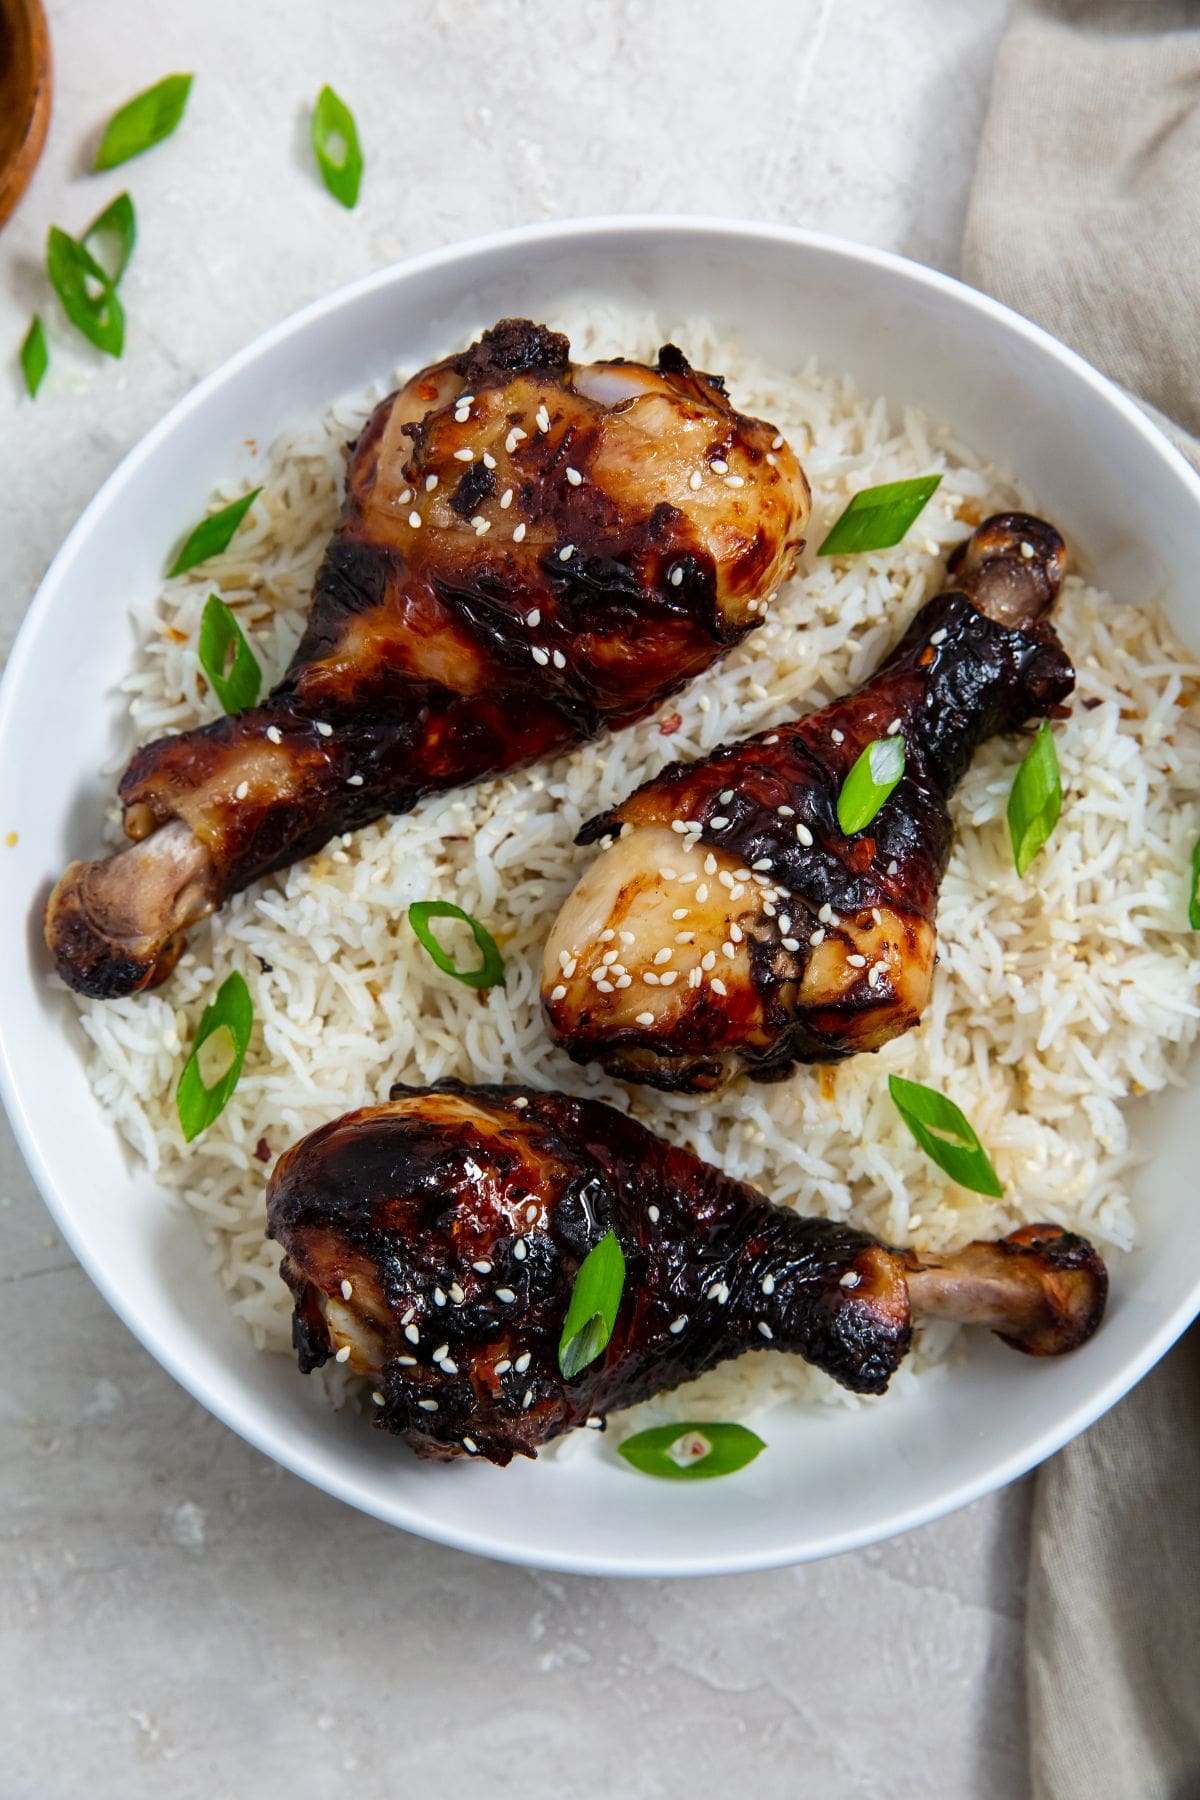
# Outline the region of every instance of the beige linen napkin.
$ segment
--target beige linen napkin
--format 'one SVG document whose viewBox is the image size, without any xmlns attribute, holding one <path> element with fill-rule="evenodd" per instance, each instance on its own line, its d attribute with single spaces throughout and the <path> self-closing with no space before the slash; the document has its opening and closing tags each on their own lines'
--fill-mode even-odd
<svg viewBox="0 0 1200 1800">
<path fill-rule="evenodd" d="M 1200 395 L 1200 0 L 1018 0 L 999 55 L 967 225 L 963 259 L 966 278 L 1042 324 L 1140 397 L 1200 467 Z M 1044 1467 L 1037 1477 L 1029 1576 L 1027 1647 L 1033 1789 L 1039 1800 L 1200 1800 L 1200 1327 L 1196 1327 L 1121 1405 Z"/>
</svg>

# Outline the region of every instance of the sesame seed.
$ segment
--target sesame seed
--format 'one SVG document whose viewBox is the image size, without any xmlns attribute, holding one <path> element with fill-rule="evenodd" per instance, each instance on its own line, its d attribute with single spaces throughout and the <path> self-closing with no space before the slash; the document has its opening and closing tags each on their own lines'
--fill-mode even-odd
<svg viewBox="0 0 1200 1800">
<path fill-rule="evenodd" d="M 517 543 L 524 541 L 526 533 L 526 523 L 523 521 L 514 528 L 512 536 L 513 541 Z"/>
<path fill-rule="evenodd" d="M 626 930 L 621 930 L 619 934 L 620 941 L 627 945 L 633 945 L 635 942 L 635 934 Z"/>
<path fill-rule="evenodd" d="M 716 815 L 710 819 L 709 824 L 711 829 L 719 831 L 726 828 L 730 823 L 729 817 L 723 815 Z"/>
<path fill-rule="evenodd" d="M 713 951 L 708 951 L 701 959 L 700 967 L 706 972 L 711 971 L 715 965 L 716 959 L 716 953 Z"/>
<path fill-rule="evenodd" d="M 502 493 L 499 500 L 499 505 L 502 510 L 507 510 L 510 506 L 512 502 L 514 491 L 511 487 L 507 487 Z"/>
<path fill-rule="evenodd" d="M 401 1324 L 406 1325 L 410 1323 L 415 1315 L 415 1306 L 410 1306 L 401 1318 Z"/>
<path fill-rule="evenodd" d="M 491 521 L 482 515 L 474 515 L 471 521 L 477 535 L 481 536 L 487 533 L 491 528 Z"/>
<path fill-rule="evenodd" d="M 724 477 L 724 484 L 729 487 L 735 489 L 739 489 L 745 486 L 745 482 L 743 476 L 732 474 Z"/>
<path fill-rule="evenodd" d="M 632 984 L 632 977 L 627 973 L 623 972 L 614 983 L 615 989 L 624 989 L 628 987 Z"/>
<path fill-rule="evenodd" d="M 583 478 L 582 474 L 576 469 L 568 465 L 565 470 L 566 478 L 569 484 L 576 487 L 582 484 Z"/>
<path fill-rule="evenodd" d="M 655 1016 L 653 1012 L 645 1011 L 636 1015 L 636 1022 L 640 1025 L 647 1027 L 653 1025 L 655 1020 Z"/>
<path fill-rule="evenodd" d="M 839 1286 L 849 1289 L 857 1287 L 860 1281 L 860 1275 L 852 1269 L 845 1272 L 839 1279 Z"/>
<path fill-rule="evenodd" d="M 599 1430 L 604 1428 L 604 1420 L 602 1416 L 598 1415 L 591 1415 L 584 1421 L 587 1428 Z"/>
<path fill-rule="evenodd" d="M 520 1373 L 524 1373 L 528 1370 L 531 1360 L 531 1352 L 527 1351 L 518 1356 L 514 1364 L 516 1372 Z"/>
<path fill-rule="evenodd" d="M 775 1279 L 773 1275 L 769 1273 L 763 1277 L 760 1285 L 762 1292 L 766 1295 L 771 1295 L 775 1289 Z"/>
<path fill-rule="evenodd" d="M 347 785 L 354 787 L 358 787 L 364 785 L 364 777 L 360 774 L 353 774 L 347 778 Z"/>
<path fill-rule="evenodd" d="M 550 418 L 546 407 L 543 402 L 538 408 L 535 417 L 539 431 L 544 432 L 548 432 L 550 428 Z"/>
<path fill-rule="evenodd" d="M 432 1352 L 432 1358 L 435 1363 L 440 1363 L 449 1353 L 449 1345 L 447 1341 Z"/>
<path fill-rule="evenodd" d="M 524 1261 L 527 1257 L 527 1245 L 524 1238 L 517 1238 L 514 1243 L 513 1248 L 513 1252 L 514 1258 L 518 1261 Z"/>
<path fill-rule="evenodd" d="M 840 745 L 844 740 L 844 733 L 835 728 L 831 732 L 831 738 L 834 743 Z"/>
<path fill-rule="evenodd" d="M 725 940 L 721 946 L 721 951 L 728 959 L 732 960 L 735 956 L 735 949 L 731 940 Z"/>
<path fill-rule="evenodd" d="M 561 650 L 555 649 L 552 653 L 552 662 L 555 667 L 561 670 L 565 668 L 566 664 L 566 658 L 564 654 Z"/>
<path fill-rule="evenodd" d="M 547 666 L 550 660 L 549 653 L 540 647 L 534 646 L 531 652 L 534 662 L 540 666 Z"/>
<path fill-rule="evenodd" d="M 810 940 L 810 944 L 814 946 L 818 945 L 824 941 L 826 934 L 823 929 L 818 929 L 811 934 Z"/>
<path fill-rule="evenodd" d="M 457 407 L 454 416 L 455 422 L 460 423 L 466 422 L 469 417 L 469 406 L 464 405 L 460 402 Z"/>
<path fill-rule="evenodd" d="M 315 728 L 318 734 L 327 738 L 333 735 L 333 727 L 325 721 L 315 721 Z"/>
<path fill-rule="evenodd" d="M 698 470 L 692 473 L 689 479 L 689 486 L 694 490 L 698 490 L 702 484 L 702 473 Z"/>
<path fill-rule="evenodd" d="M 502 1375 L 508 1372 L 514 1366 L 509 1358 L 504 1358 L 494 1364 L 494 1373 L 497 1375 Z"/>
<path fill-rule="evenodd" d="M 779 743 L 779 733 L 774 733 L 763 738 L 762 742 L 766 745 L 773 745 Z"/>
<path fill-rule="evenodd" d="M 937 646 L 944 642 L 948 634 L 946 628 L 942 628 L 930 635 L 929 644 L 932 646 Z"/>
<path fill-rule="evenodd" d="M 647 1215 L 652 1223 L 658 1223 L 660 1216 L 660 1210 L 657 1205 L 651 1204 L 647 1209 Z"/>
<path fill-rule="evenodd" d="M 562 999 L 566 996 L 567 990 L 564 985 L 560 984 L 554 987 L 551 991 L 550 996 L 551 1001 L 558 1001 Z"/>
<path fill-rule="evenodd" d="M 559 561 L 564 563 L 570 560 L 575 548 L 574 544 L 567 544 L 559 550 L 558 555 Z"/>
<path fill-rule="evenodd" d="M 235 788 L 235 798 L 239 800 L 245 799 L 249 793 L 249 785 L 247 781 L 243 781 Z"/>
<path fill-rule="evenodd" d="M 409 514 L 408 521 L 409 526 L 415 530 L 420 528 L 422 522 L 420 514 L 414 510 Z"/>
<path fill-rule="evenodd" d="M 781 805 L 776 809 L 778 815 L 782 817 L 794 817 L 794 808 L 787 805 Z"/>
<path fill-rule="evenodd" d="M 853 954 L 846 957 L 847 965 L 857 968 L 861 968 L 866 966 L 867 958 L 858 954 Z"/>
<path fill-rule="evenodd" d="M 782 947 L 793 953 L 799 950 L 800 946 L 799 942 L 795 937 L 787 936 L 782 939 Z"/>
<path fill-rule="evenodd" d="M 877 964 L 872 966 L 868 973 L 867 977 L 869 986 L 876 989 L 880 984 L 882 978 L 883 966 Z"/>
<path fill-rule="evenodd" d="M 432 473 L 427 476 L 425 482 L 425 488 L 426 492 L 433 492 L 437 488 L 439 479 L 436 473 Z"/>
<path fill-rule="evenodd" d="M 436 1305 L 440 1307 L 445 1307 L 448 1298 L 439 1285 L 433 1291 L 433 1298 Z"/>
<path fill-rule="evenodd" d="M 689 973 L 688 980 L 689 987 L 696 988 L 700 986 L 702 979 L 701 971 L 698 967 L 694 967 Z"/>
<path fill-rule="evenodd" d="M 522 1410 L 528 1410 L 532 1405 L 534 1397 L 532 1388 L 525 1389 L 522 1399 Z"/>
<path fill-rule="evenodd" d="M 352 1298 L 353 1290 L 351 1282 L 347 1279 L 343 1279 L 340 1284 L 342 1296 L 344 1300 L 348 1301 Z"/>
<path fill-rule="evenodd" d="M 419 1329 L 414 1325 L 410 1325 L 405 1328 L 405 1336 L 408 1341 L 414 1345 L 419 1343 Z"/>
<path fill-rule="evenodd" d="M 725 1304 L 729 1297 L 730 1291 L 727 1285 L 721 1281 L 713 1283 L 707 1291 L 707 1298 L 714 1300 L 719 1304 Z"/>
<path fill-rule="evenodd" d="M 398 1365 L 417 1367 L 417 1359 L 407 1355 L 402 1355 L 396 1358 Z"/>
<path fill-rule="evenodd" d="M 753 871 L 761 871 L 770 869 L 772 861 L 768 856 L 755 861 L 752 865 Z"/>
<path fill-rule="evenodd" d="M 889 725 L 887 729 L 888 735 L 896 735 L 902 728 L 902 719 L 896 717 Z"/>
<path fill-rule="evenodd" d="M 613 928 L 607 927 L 598 934 L 597 941 L 606 944 L 612 942 L 616 934 Z"/>
<path fill-rule="evenodd" d="M 682 583 L 683 579 L 683 570 L 679 567 L 675 567 L 671 572 L 669 578 L 670 584 L 675 587 L 679 587 Z"/>
<path fill-rule="evenodd" d="M 730 937 L 734 943 L 739 943 L 743 941 L 743 932 L 740 926 L 734 923 L 729 926 L 729 933 Z"/>
<path fill-rule="evenodd" d="M 889 876 L 894 877 L 899 873 L 897 860 L 893 859 L 887 866 L 887 872 Z"/>
<path fill-rule="evenodd" d="M 728 471 L 728 462 L 722 459 L 712 459 L 710 466 L 714 472 L 720 475 L 725 475 Z"/>
<path fill-rule="evenodd" d="M 474 452 L 468 448 L 463 448 L 454 452 L 454 459 L 465 462 L 473 462 L 474 458 Z"/>
<path fill-rule="evenodd" d="M 826 903 L 819 909 L 818 916 L 819 920 L 825 924 L 830 924 L 833 920 L 833 911 L 830 904 Z"/>
<path fill-rule="evenodd" d="M 734 878 L 728 870 L 721 870 L 718 876 L 719 883 L 732 891 L 734 884 Z"/>
<path fill-rule="evenodd" d="M 798 841 L 805 847 L 811 847 L 814 841 L 812 832 L 808 827 L 801 822 L 798 822 L 795 829 Z"/>
<path fill-rule="evenodd" d="M 671 959 L 673 952 L 669 947 L 665 946 L 657 951 L 653 959 L 656 966 L 660 966 Z"/>
<path fill-rule="evenodd" d="M 770 1326 L 764 1321 L 758 1321 L 757 1328 L 761 1335 L 768 1340 L 773 1339 L 773 1332 Z"/>
<path fill-rule="evenodd" d="M 671 820 L 671 829 L 677 833 L 682 834 L 686 831 L 686 827 L 683 821 L 678 819 Z"/>
<path fill-rule="evenodd" d="M 687 1315 L 679 1315 L 669 1326 L 670 1333 L 674 1335 L 679 1335 L 685 1329 L 687 1322 Z"/>
<path fill-rule="evenodd" d="M 277 726 L 272 725 L 267 728 L 266 735 L 270 742 L 277 745 L 282 742 L 282 734 Z"/>
<path fill-rule="evenodd" d="M 527 433 L 519 427 L 513 427 L 508 434 L 505 441 L 506 452 L 511 455 L 516 449 L 518 444 L 527 437 Z"/>
<path fill-rule="evenodd" d="M 349 1360 L 350 1354 L 350 1345 L 343 1345 L 336 1353 L 335 1359 L 338 1363 L 343 1364 Z"/>
<path fill-rule="evenodd" d="M 710 986 L 713 992 L 722 997 L 726 997 L 727 991 L 724 983 L 718 977 L 713 977 L 710 982 Z"/>
<path fill-rule="evenodd" d="M 506 1287 L 496 1289 L 496 1296 L 498 1300 L 505 1304 L 510 1304 L 514 1302 L 516 1298 L 515 1292 L 511 1289 Z"/>
<path fill-rule="evenodd" d="M 655 986 L 660 985 L 660 977 L 656 971 L 652 970 L 645 970 L 642 974 L 641 978 L 646 984 Z"/>
<path fill-rule="evenodd" d="M 782 434 L 777 434 L 772 441 L 772 449 L 777 451 L 784 446 L 784 438 Z"/>
<path fill-rule="evenodd" d="M 378 1406 L 382 1406 L 386 1404 L 385 1395 L 377 1389 L 372 1392 L 372 1400 Z"/>
<path fill-rule="evenodd" d="M 458 1282 L 452 1283 L 449 1291 L 451 1299 L 455 1304 L 459 1304 L 464 1300 L 465 1296 L 464 1291 Z"/>
<path fill-rule="evenodd" d="M 568 980 L 574 976 L 578 965 L 576 957 L 568 957 L 565 953 L 561 953 L 560 958 L 562 975 Z"/>
<path fill-rule="evenodd" d="M 1032 559 L 1035 553 L 1034 548 L 1028 541 L 1022 540 L 1020 544 L 1020 553 L 1023 559 L 1028 560 Z"/>
<path fill-rule="evenodd" d="M 482 460 L 486 469 L 493 470 L 497 467 L 496 460 L 489 452 L 485 451 L 482 456 Z"/>
<path fill-rule="evenodd" d="M 471 1436 L 464 1436 L 461 1441 L 469 1454 L 477 1454 L 478 1447 L 476 1442 Z"/>
<path fill-rule="evenodd" d="M 411 488 L 405 488 L 398 497 L 398 504 L 408 504 L 413 498 L 413 492 Z"/>
<path fill-rule="evenodd" d="M 707 901 L 709 890 L 706 883 L 701 883 L 696 890 L 696 898 L 699 903 L 703 903 Z M 706 860 L 706 867 L 708 860 L 714 860 L 710 858 Z"/>
<path fill-rule="evenodd" d="M 439 1409 L 438 1401 L 430 1399 L 423 1399 L 417 1402 L 420 1409 L 430 1412 L 437 1412 Z"/>
</svg>

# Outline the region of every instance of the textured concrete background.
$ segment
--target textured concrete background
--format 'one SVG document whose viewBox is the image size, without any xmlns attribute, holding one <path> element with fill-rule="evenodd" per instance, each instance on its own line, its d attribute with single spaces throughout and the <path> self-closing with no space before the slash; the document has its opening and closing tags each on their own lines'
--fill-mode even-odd
<svg viewBox="0 0 1200 1800">
<path fill-rule="evenodd" d="M 395 1794 L 676 1797 L 742 1786 L 763 1798 L 1020 1800 L 1026 1791 L 1020 1649 L 1027 1491 L 1020 1487 L 892 1544 L 802 1571 L 689 1583 L 610 1583 L 516 1571 L 417 1542 L 346 1510 L 272 1467 L 196 1407 L 130 1339 L 59 1244 L 6 1131 L 0 1147 L 0 1269 L 9 1355 L 0 1398 L 0 1800 L 276 1795 Z M 698 210 L 810 224 L 954 269 L 965 197 L 1005 0 L 571 0 L 343 0 L 337 7 L 308 0 L 59 0 L 51 5 L 58 89 L 50 144 L 31 191 L 0 240 L 0 647 L 7 649 L 47 562 L 88 497 L 167 405 L 252 335 L 323 291 L 411 252 L 508 223 L 591 212 Z M 47 310 L 40 253 L 49 222 L 77 231 L 126 184 L 137 201 L 142 238 L 124 285 L 130 343 L 119 366 L 55 336 L 55 374 L 33 407 L 21 397 L 14 354 L 34 304 Z M 172 68 L 199 73 L 184 131 L 170 144 L 107 178 L 84 175 L 97 132 L 114 105 Z M 306 106 L 326 79 L 355 106 L 370 162 L 359 210 L 347 216 L 316 185 L 305 147 Z"/>
</svg>

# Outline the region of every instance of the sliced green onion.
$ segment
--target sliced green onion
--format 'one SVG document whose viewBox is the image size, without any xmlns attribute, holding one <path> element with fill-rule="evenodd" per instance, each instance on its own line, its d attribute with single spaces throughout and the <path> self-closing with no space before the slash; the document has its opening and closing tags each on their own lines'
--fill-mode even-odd
<svg viewBox="0 0 1200 1800">
<path fill-rule="evenodd" d="M 261 689 L 261 668 L 230 608 L 215 594 L 211 594 L 206 603 L 199 632 L 198 655 L 204 672 L 226 713 L 237 713 L 255 704 Z"/>
<path fill-rule="evenodd" d="M 938 487 L 942 477 L 938 474 L 894 482 L 862 490 L 852 498 L 821 544 L 817 553 L 821 556 L 853 554 L 887 548 L 899 543 Z"/>
<path fill-rule="evenodd" d="M 20 359 L 27 391 L 31 398 L 35 397 L 49 366 L 49 355 L 43 327 L 40 316 L 34 315 L 20 350 Z"/>
<path fill-rule="evenodd" d="M 218 1118 L 238 1083 L 250 1038 L 254 1014 L 247 984 L 241 974 L 235 971 L 228 976 L 203 1014 L 177 1088 L 176 1099 L 178 1115 L 185 1139 L 190 1142 Z"/>
<path fill-rule="evenodd" d="M 413 903 L 408 910 L 409 920 L 418 939 L 439 969 L 467 985 L 480 990 L 505 983 L 504 961 L 495 940 L 483 925 L 471 915 L 453 903 L 438 901 Z M 428 922 L 435 918 L 453 918 L 467 924 L 482 955 L 481 965 L 475 970 L 461 970 L 436 939 Z"/>
<path fill-rule="evenodd" d="M 129 194 L 123 191 L 98 215 L 79 240 L 84 247 L 104 269 L 109 281 L 114 288 L 118 285 L 130 259 L 137 235 L 135 211 Z M 101 252 L 101 246 L 111 247 L 113 254 L 111 268 Z"/>
<path fill-rule="evenodd" d="M 610 1339 L 622 1296 L 626 1269 L 624 1254 L 614 1232 L 610 1229 L 585 1257 L 577 1272 L 558 1350 L 559 1368 L 566 1379 L 571 1379 L 602 1354 Z"/>
<path fill-rule="evenodd" d="M 1048 723 L 1043 722 L 1015 777 L 1007 805 L 1007 816 L 1017 874 L 1023 877 L 1033 860 L 1048 840 L 1060 816 L 1062 804 L 1061 780 L 1053 734 Z"/>
<path fill-rule="evenodd" d="M 1191 864 L 1191 883 L 1188 910 L 1189 923 L 1192 929 L 1200 931 L 1200 840 L 1198 840 L 1193 850 Z"/>
<path fill-rule="evenodd" d="M 251 506 L 263 489 L 259 487 L 203 519 L 190 531 L 168 572 L 169 576 L 173 577 L 187 571 L 226 549 Z"/>
<path fill-rule="evenodd" d="M 78 241 L 52 225 L 47 238 L 47 269 L 50 281 L 71 323 L 101 351 L 118 359 L 122 353 L 124 338 L 124 313 L 107 272 Z"/>
<path fill-rule="evenodd" d="M 100 171 L 115 167 L 151 148 L 174 132 L 183 116 L 193 78 L 190 73 L 171 75 L 135 96 L 114 114 L 106 127 L 95 158 L 94 169 Z"/>
<path fill-rule="evenodd" d="M 873 820 L 902 778 L 905 767 L 905 747 L 903 737 L 897 732 L 871 742 L 862 752 L 850 770 L 838 795 L 837 812 L 840 829 L 848 836 L 861 831 Z"/>
<path fill-rule="evenodd" d="M 997 1198 L 1003 1195 L 1004 1189 L 976 1133 L 959 1108 L 939 1091 L 895 1075 L 889 1075 L 888 1082 L 890 1095 L 918 1145 L 941 1169 L 960 1185 L 974 1192 Z"/>
<path fill-rule="evenodd" d="M 353 114 L 332 88 L 327 85 L 322 88 L 313 111 L 311 125 L 311 140 L 323 181 L 330 194 L 349 210 L 357 203 L 364 164 L 363 156 Z"/>
<path fill-rule="evenodd" d="M 634 1467 L 645 1474 L 669 1480 L 704 1480 L 731 1474 L 747 1466 L 766 1448 L 765 1442 L 752 1431 L 738 1423 L 705 1421 L 669 1424 L 644 1430 L 618 1444 L 619 1453 Z"/>
</svg>

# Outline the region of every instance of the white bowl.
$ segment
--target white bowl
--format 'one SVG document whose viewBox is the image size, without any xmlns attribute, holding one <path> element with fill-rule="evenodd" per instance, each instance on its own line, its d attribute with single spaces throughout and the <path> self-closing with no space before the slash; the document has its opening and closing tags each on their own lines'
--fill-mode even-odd
<svg viewBox="0 0 1200 1800">
<path fill-rule="evenodd" d="M 366 1512 L 439 1541 L 546 1568 L 617 1574 L 715 1573 L 795 1563 L 871 1542 L 930 1520 L 1022 1474 L 1109 1408 L 1163 1353 L 1200 1307 L 1200 1212 L 1195 1208 L 1194 1096 L 1181 1090 L 1139 1109 L 1136 1130 L 1154 1155 L 1137 1184 L 1144 1247 L 1117 1262 L 1109 1317 L 1093 1343 L 1064 1360 L 1039 1364 L 975 1333 L 965 1360 L 875 1407 L 845 1413 L 781 1412 L 770 1419 L 770 1451 L 737 1478 L 683 1489 L 638 1477 L 593 1433 L 570 1456 L 509 1469 L 426 1466 L 358 1418 L 319 1408 L 290 1360 L 255 1353 L 210 1274 L 194 1221 L 133 1163 L 87 1087 L 70 1002 L 50 988 L 39 920 L 48 885 L 70 857 L 94 852 L 107 791 L 94 773 L 113 744 L 118 685 L 134 651 L 127 602 L 158 587 L 164 541 L 250 438 L 263 442 L 337 398 L 445 351 L 482 320 L 508 313 L 552 315 L 581 295 L 711 317 L 754 353 L 789 369 L 811 353 L 897 404 L 913 401 L 984 454 L 1020 473 L 1043 511 L 1083 547 L 1104 585 L 1130 600 L 1163 595 L 1181 634 L 1200 641 L 1200 482 L 1134 404 L 1072 353 L 1015 314 L 947 278 L 894 257 L 798 231 L 696 219 L 625 218 L 536 227 L 434 253 L 350 286 L 271 331 L 188 394 L 124 462 L 84 513 L 51 568 L 16 643 L 0 694 L 0 827 L 20 837 L 4 854 L 0 917 L 0 1078 L 22 1151 L 63 1234 L 106 1298 L 164 1367 L 221 1419 L 274 1459 Z"/>
</svg>

